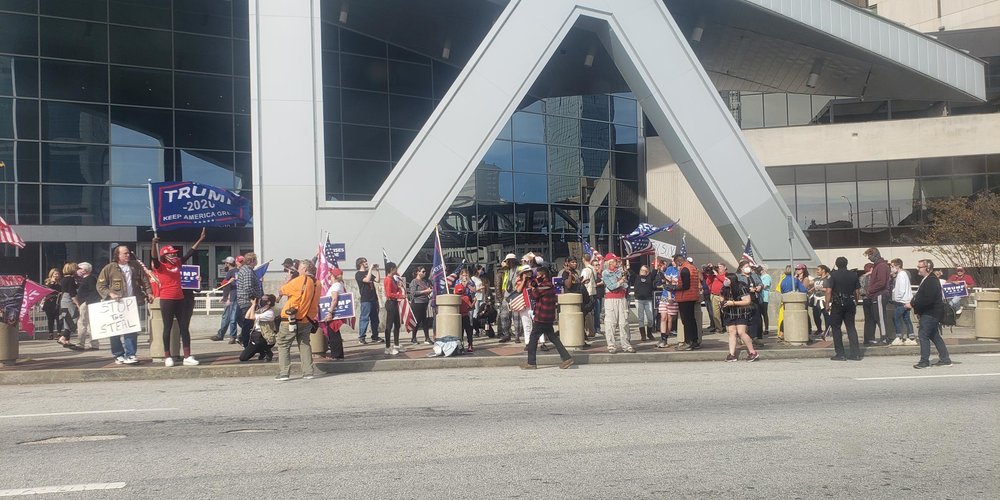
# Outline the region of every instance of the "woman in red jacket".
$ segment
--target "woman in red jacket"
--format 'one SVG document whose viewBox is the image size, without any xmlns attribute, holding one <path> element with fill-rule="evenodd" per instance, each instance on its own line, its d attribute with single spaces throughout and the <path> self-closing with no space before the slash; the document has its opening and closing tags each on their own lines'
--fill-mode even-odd
<svg viewBox="0 0 1000 500">
<path fill-rule="evenodd" d="M 386 314 L 385 337 L 386 346 L 385 354 L 390 355 L 395 355 L 403 351 L 399 343 L 399 337 L 401 322 L 400 317 L 399 300 L 405 298 L 405 293 L 400 285 L 401 281 L 396 264 L 389 261 L 386 265 L 386 275 L 383 284 L 386 297 L 385 308 Z M 390 350 L 390 332 L 393 332 L 393 345 Z"/>
<path fill-rule="evenodd" d="M 177 249 L 170 245 L 164 247 L 160 250 L 158 243 L 158 237 L 153 237 L 151 252 L 153 270 L 160 283 L 159 296 L 163 328 L 164 360 L 165 366 L 172 367 L 174 362 L 170 352 L 170 333 L 172 329 L 174 318 L 178 321 L 184 356 L 182 365 L 189 366 L 200 364 L 190 353 L 190 347 L 191 341 L 189 327 L 193 311 L 193 302 L 185 300 L 184 292 L 181 287 L 181 268 L 184 262 L 191 258 L 205 237 L 205 230 L 203 229 L 199 238 L 181 258 Z"/>
</svg>

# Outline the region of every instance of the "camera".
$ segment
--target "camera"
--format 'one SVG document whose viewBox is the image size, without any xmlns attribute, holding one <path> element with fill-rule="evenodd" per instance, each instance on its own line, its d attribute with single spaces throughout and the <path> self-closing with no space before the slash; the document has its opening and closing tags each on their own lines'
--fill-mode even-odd
<svg viewBox="0 0 1000 500">
<path fill-rule="evenodd" d="M 290 333 L 296 333 L 297 329 L 297 325 L 298 321 L 296 317 L 297 312 L 297 308 L 290 308 L 285 311 L 288 316 L 288 329 Z"/>
</svg>

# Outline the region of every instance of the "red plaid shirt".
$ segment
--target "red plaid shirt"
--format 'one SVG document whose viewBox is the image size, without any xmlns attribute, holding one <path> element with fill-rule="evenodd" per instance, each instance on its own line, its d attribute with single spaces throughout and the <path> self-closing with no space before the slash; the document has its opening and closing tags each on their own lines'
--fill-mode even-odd
<svg viewBox="0 0 1000 500">
<path fill-rule="evenodd" d="M 552 281 L 548 279 L 537 281 L 538 288 L 531 291 L 531 296 L 535 301 L 533 309 L 534 317 L 534 321 L 539 323 L 552 324 L 555 320 L 557 299 Z"/>
</svg>

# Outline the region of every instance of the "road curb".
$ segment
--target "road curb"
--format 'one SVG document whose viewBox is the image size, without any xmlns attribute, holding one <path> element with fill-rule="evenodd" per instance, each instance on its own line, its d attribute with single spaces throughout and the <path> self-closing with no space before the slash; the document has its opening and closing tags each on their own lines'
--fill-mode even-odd
<svg viewBox="0 0 1000 500">
<path fill-rule="evenodd" d="M 63 384 L 70 382 L 91 382 L 255 377 L 274 376 L 278 370 L 278 363 L 250 363 L 229 365 L 165 368 L 161 366 L 125 366 L 110 368 L 7 371 L 0 372 L 0 385 Z M 482 357 L 464 355 L 445 358 L 389 359 L 335 362 L 315 361 L 317 371 L 328 374 L 338 374 L 383 371 L 419 370 L 461 368 L 514 367 L 524 362 L 526 357 L 519 355 Z M 725 355 L 725 351 L 713 350 L 679 352 L 642 352 L 633 354 L 575 353 L 573 357 L 577 365 L 633 363 L 655 363 L 721 361 Z M 827 358 L 834 354 L 834 348 L 786 347 L 759 351 L 761 360 L 781 360 Z M 864 356 L 919 356 L 919 346 L 898 346 L 896 347 L 863 349 Z M 950 354 L 1000 353 L 1000 343 L 948 345 Z M 556 365 L 560 362 L 556 354 L 538 355 L 539 366 Z M 293 376 L 298 374 L 299 364 L 292 364 Z"/>
</svg>

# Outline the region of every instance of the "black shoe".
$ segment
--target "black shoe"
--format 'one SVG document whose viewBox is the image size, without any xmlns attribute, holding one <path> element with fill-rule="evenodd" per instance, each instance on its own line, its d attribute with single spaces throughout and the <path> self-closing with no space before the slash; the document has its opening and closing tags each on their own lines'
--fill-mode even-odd
<svg viewBox="0 0 1000 500">
<path fill-rule="evenodd" d="M 371 342 L 374 343 L 379 343 L 383 340 L 382 339 L 374 336 L 371 338 Z"/>
<path fill-rule="evenodd" d="M 843 355 L 839 354 L 829 358 L 833 361 L 845 361 L 848 359 Z"/>
<path fill-rule="evenodd" d="M 859 356 L 851 356 L 847 358 L 847 360 L 852 361 L 861 361 L 863 357 Z"/>
<path fill-rule="evenodd" d="M 871 340 L 873 341 L 866 341 L 864 344 L 868 346 L 877 346 L 881 344 L 877 341 Z"/>
<path fill-rule="evenodd" d="M 947 360 L 949 361 L 940 360 L 933 364 L 933 366 L 938 367 L 950 367 L 954 366 L 952 362 L 953 361 Z"/>
<path fill-rule="evenodd" d="M 920 362 L 912 366 L 916 369 L 922 369 L 931 367 L 930 363 L 926 362 Z"/>
<path fill-rule="evenodd" d="M 212 336 L 211 339 L 213 341 L 220 341 L 224 340 L 224 337 L 218 336 Z"/>
<path fill-rule="evenodd" d="M 360 338 L 359 341 L 360 344 L 368 344 L 367 340 L 364 338 Z"/>
<path fill-rule="evenodd" d="M 697 350 L 701 348 L 700 341 L 699 343 L 695 343 L 690 345 L 690 349 L 693 350 Z"/>
<path fill-rule="evenodd" d="M 593 346 L 589 343 L 584 342 L 583 346 L 581 347 L 585 348 L 589 348 Z"/>
<path fill-rule="evenodd" d="M 504 336 L 500 338 L 499 343 L 504 343 L 512 341 L 510 340 L 512 339 L 508 336 Z"/>
<path fill-rule="evenodd" d="M 764 343 L 759 339 L 753 339 L 752 342 L 753 347 L 757 348 L 764 347 Z"/>
</svg>

